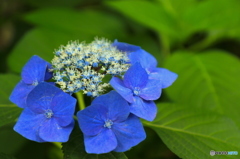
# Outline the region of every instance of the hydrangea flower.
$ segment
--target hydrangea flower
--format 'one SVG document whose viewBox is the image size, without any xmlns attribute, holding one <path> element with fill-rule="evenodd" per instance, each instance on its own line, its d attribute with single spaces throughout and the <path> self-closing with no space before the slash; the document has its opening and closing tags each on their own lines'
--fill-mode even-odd
<svg viewBox="0 0 240 159">
<path fill-rule="evenodd" d="M 76 41 L 70 42 L 67 46 L 62 46 L 57 50 L 55 51 L 55 55 L 52 62 L 54 73 L 53 77 L 60 86 L 63 91 L 71 93 L 75 93 L 83 89 L 83 93 L 93 97 L 99 96 L 109 84 L 107 83 L 101 83 L 106 74 L 113 75 L 120 75 L 124 73 L 128 69 L 129 65 L 129 60 L 127 54 L 119 50 L 112 46 L 110 42 L 104 39 L 96 39 L 92 43 L 88 44 L 84 43 L 85 42 L 79 43 Z"/>
<path fill-rule="evenodd" d="M 100 96 L 94 99 L 91 105 L 83 110 L 78 112 L 77 114 L 79 122 L 79 125 L 84 135 L 85 150 L 89 153 L 93 153 L 97 154 L 106 153 L 110 152 L 110 151 L 123 152 L 127 150 L 136 145 L 145 139 L 146 135 L 142 125 L 138 117 L 130 113 L 129 108 L 127 101 L 122 98 L 115 90 Z"/>
<path fill-rule="evenodd" d="M 70 96 L 69 94 L 65 93 L 60 89 L 48 83 L 44 82 L 37 85 L 29 94 L 26 102 L 27 106 L 26 107 L 21 114 L 15 126 L 14 125 L 14 130 L 26 138 L 34 141 L 41 142 L 64 142 L 68 141 L 69 136 L 73 128 L 74 124 L 73 116 L 75 108 L 76 99 Z"/>
<path fill-rule="evenodd" d="M 146 70 L 149 75 L 149 78 L 152 79 L 160 80 L 161 82 L 162 88 L 166 88 L 170 86 L 176 80 L 178 76 L 177 74 L 172 72 L 167 69 L 163 68 L 157 68 L 157 61 L 154 56 L 153 56 L 141 48 L 141 47 L 117 41 L 116 39 L 112 45 L 116 47 L 121 51 L 124 51 L 128 53 L 128 56 L 132 65 L 137 62 L 139 62 L 144 69 Z"/>
<path fill-rule="evenodd" d="M 31 57 L 31 58 L 25 65 L 22 70 L 22 71 L 21 75 L 22 79 L 16 86 L 10 96 L 10 101 L 14 103 L 18 106 L 22 108 L 26 107 L 26 100 L 29 93 L 30 92 L 40 83 L 48 80 L 52 77 L 52 73 L 48 70 L 51 68 L 51 65 L 47 62 L 38 56 L 35 55 Z"/>
<path fill-rule="evenodd" d="M 110 82 L 110 83 L 115 90 L 125 99 L 130 103 L 130 112 L 136 115 L 137 116 L 149 121 L 153 121 L 155 117 L 157 112 L 157 108 L 155 104 L 152 100 L 155 100 L 159 98 L 161 94 L 161 85 L 159 80 L 152 80 L 148 78 L 148 75 L 145 69 L 144 70 L 140 64 L 141 63 L 135 63 L 135 64 L 131 66 L 125 74 L 123 80 L 120 79 L 116 77 L 113 77 Z"/>
</svg>

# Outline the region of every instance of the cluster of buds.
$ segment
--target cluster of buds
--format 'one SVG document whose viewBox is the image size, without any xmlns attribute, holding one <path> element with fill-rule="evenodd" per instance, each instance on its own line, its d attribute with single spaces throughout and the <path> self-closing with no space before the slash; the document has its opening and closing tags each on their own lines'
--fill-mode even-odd
<svg viewBox="0 0 240 159">
<path fill-rule="evenodd" d="M 103 93 L 105 88 L 110 84 L 101 82 L 106 75 L 122 75 L 128 69 L 129 65 L 129 61 L 128 57 L 126 53 L 119 50 L 109 41 L 103 38 L 101 39 L 95 38 L 95 40 L 89 44 L 83 43 L 85 42 L 80 43 L 76 41 L 70 42 L 66 46 L 62 46 L 54 52 L 55 55 L 52 61 L 53 71 L 53 78 L 63 91 L 70 93 L 75 93 L 82 90 L 84 94 L 94 97 L 98 96 Z"/>
</svg>

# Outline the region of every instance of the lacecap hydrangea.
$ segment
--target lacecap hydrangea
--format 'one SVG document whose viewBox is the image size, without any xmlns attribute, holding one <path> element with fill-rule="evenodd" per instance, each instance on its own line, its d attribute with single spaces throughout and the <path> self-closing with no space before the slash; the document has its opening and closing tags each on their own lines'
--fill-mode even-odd
<svg viewBox="0 0 240 159">
<path fill-rule="evenodd" d="M 161 96 L 162 89 L 170 86 L 177 78 L 176 74 L 164 68 L 157 68 L 157 60 L 150 54 L 140 47 L 115 40 L 113 43 L 103 38 L 95 38 L 94 41 L 88 44 L 84 42 L 72 41 L 65 45 L 54 51 L 54 57 L 50 63 L 35 55 L 27 62 L 22 71 L 22 79 L 17 85 L 10 96 L 10 100 L 18 106 L 24 109 L 13 129 L 26 138 L 38 142 L 67 142 L 77 119 L 79 127 L 83 134 L 84 138 L 85 149 L 87 153 L 101 154 L 113 151 L 120 152 L 124 152 L 137 145 L 147 137 L 142 124 L 140 118 L 150 121 L 153 121 L 157 113 L 157 108 L 154 102 Z M 80 94 L 85 94 L 93 99 L 92 103 L 85 108 L 83 98 L 74 98 Z M 78 112 L 74 114 L 77 103 L 81 104 Z M 110 80 L 103 79 L 107 76 L 111 76 Z"/>
<path fill-rule="evenodd" d="M 76 41 L 70 42 L 65 46 L 61 46 L 58 50 L 54 51 L 55 55 L 52 61 L 53 71 L 53 78 L 60 87 L 64 92 L 75 93 L 82 90 L 84 94 L 95 97 L 103 93 L 105 88 L 110 85 L 107 83 L 102 83 L 102 79 L 107 75 L 114 75 L 116 76 L 121 75 L 128 69 L 129 65 L 129 59 L 126 53 L 119 50 L 116 47 L 112 46 L 111 42 L 105 39 L 100 39 L 96 38 L 94 41 L 87 45 L 85 42 L 80 43 Z"/>
</svg>

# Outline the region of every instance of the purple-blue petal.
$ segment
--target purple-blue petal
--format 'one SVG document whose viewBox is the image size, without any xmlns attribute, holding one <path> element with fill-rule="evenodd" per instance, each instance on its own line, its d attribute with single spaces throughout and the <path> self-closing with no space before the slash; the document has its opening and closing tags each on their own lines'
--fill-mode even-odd
<svg viewBox="0 0 240 159">
<path fill-rule="evenodd" d="M 78 112 L 77 114 L 79 125 L 80 128 L 85 135 L 90 136 L 94 136 L 100 133 L 104 127 L 105 121 L 107 119 L 107 115 L 108 111 L 104 106 L 98 104 L 94 104 Z"/>
<path fill-rule="evenodd" d="M 130 67 L 124 75 L 124 77 L 123 81 L 125 86 L 133 90 L 137 87 L 137 88 L 141 88 L 145 87 L 148 80 L 148 75 L 146 71 L 142 67 L 140 64 L 141 63 L 136 62 L 138 63 L 136 63 Z"/>
<path fill-rule="evenodd" d="M 55 113 L 54 112 L 53 117 L 57 122 L 59 126 L 64 127 L 65 127 L 71 124 L 73 119 L 73 114 L 69 115 L 71 114 L 63 114 Z"/>
<path fill-rule="evenodd" d="M 13 129 L 24 137 L 30 140 L 32 140 L 38 142 L 45 142 L 44 140 L 39 137 L 38 132 L 41 125 L 42 124 L 47 121 L 44 115 L 42 114 L 37 114 L 33 112 L 29 109 L 26 107 L 23 111 L 18 119 L 18 120 Z"/>
<path fill-rule="evenodd" d="M 161 84 L 162 84 L 162 88 L 166 88 L 168 87 L 177 79 L 178 75 L 176 73 L 172 72 L 167 69 L 163 68 L 155 68 L 149 75 L 149 79 L 155 79 L 160 80 Z"/>
<path fill-rule="evenodd" d="M 56 120 L 58 120 L 59 125 L 64 126 L 69 125 L 71 123 L 75 109 L 76 103 L 77 102 L 76 99 L 61 90 L 59 90 L 59 93 L 58 93 L 53 97 L 50 108 L 54 113 Z M 52 86 L 52 89 L 59 89 L 59 88 Z"/>
<path fill-rule="evenodd" d="M 149 121 L 153 121 L 155 119 L 157 112 L 157 108 L 154 102 L 152 101 L 147 101 L 137 96 L 135 96 L 134 99 L 134 103 L 131 103 L 130 106 L 130 112 L 135 115 L 139 117 Z"/>
<path fill-rule="evenodd" d="M 115 121 L 119 121 L 126 120 L 129 115 L 130 111 L 129 109 L 129 105 L 125 99 L 115 91 L 112 91 L 108 93 L 100 96 L 93 100 L 92 105 L 99 104 L 100 104 L 108 110 L 108 119 Z"/>
<path fill-rule="evenodd" d="M 43 82 L 39 84 L 29 93 L 27 100 L 27 106 L 33 111 L 37 113 L 41 113 L 45 111 L 43 110 L 51 109 L 51 106 L 52 100 L 56 94 L 57 94 L 63 91 L 62 90 L 48 83 L 44 82 Z"/>
<path fill-rule="evenodd" d="M 42 123 L 39 129 L 39 137 L 43 139 L 44 141 L 49 142 L 67 142 L 69 138 L 71 132 L 72 132 L 74 125 L 74 120 L 72 120 L 72 121 L 69 125 L 65 127 L 61 127 L 55 119 L 53 118 L 47 119 L 46 117 L 46 121 Z"/>
<path fill-rule="evenodd" d="M 116 136 L 118 144 L 116 148 L 116 149 L 112 150 L 118 152 L 123 152 L 128 150 L 132 147 L 138 144 L 146 138 L 146 135 L 142 125 L 139 119 L 139 118 L 132 114 L 131 114 L 126 121 L 119 123 L 113 124 L 112 128 L 114 133 Z"/>
<path fill-rule="evenodd" d="M 44 81 L 45 77 L 45 75 L 48 63 L 44 60 L 38 56 L 35 55 L 30 58 L 30 59 L 25 65 L 22 70 L 21 77 L 22 75 L 22 80 L 27 84 L 33 84 L 35 82 L 40 82 Z"/>
<path fill-rule="evenodd" d="M 22 108 L 25 108 L 26 106 L 26 101 L 28 94 L 32 91 L 35 86 L 26 84 L 22 81 L 20 81 L 15 87 L 11 94 L 9 99 L 11 99 L 9 100 L 18 106 Z"/>
<path fill-rule="evenodd" d="M 159 80 L 148 80 L 148 82 L 146 86 L 141 90 L 139 96 L 144 99 L 147 100 L 156 100 L 160 97 L 161 93 L 161 89 L 162 91 L 161 86 L 162 86 Z"/>
<path fill-rule="evenodd" d="M 141 49 L 135 52 L 130 53 L 129 56 L 130 61 L 132 65 L 136 63 L 137 62 L 139 62 L 143 68 L 147 69 L 151 69 L 156 67 L 157 65 L 157 61 L 154 56 L 153 56 L 149 53 L 144 50 Z"/>
<path fill-rule="evenodd" d="M 115 40 L 112 44 L 112 46 L 115 46 L 118 50 L 129 53 L 132 52 L 134 52 L 141 49 L 141 47 L 126 43 L 122 42 L 118 42 L 118 40 Z"/>
<path fill-rule="evenodd" d="M 84 135 L 84 139 L 85 147 L 86 152 L 89 153 L 99 154 L 106 153 L 110 152 L 116 148 L 117 144 L 117 142 L 115 134 L 113 133 L 111 129 L 105 128 L 102 132 L 95 136 L 88 136 Z"/>
<path fill-rule="evenodd" d="M 46 81 L 51 79 L 53 76 L 53 72 L 50 71 L 51 68 L 52 70 L 52 65 L 51 64 L 47 62 L 47 66 L 44 80 Z"/>
<path fill-rule="evenodd" d="M 111 86 L 126 100 L 131 103 L 133 102 L 133 91 L 125 86 L 122 80 L 116 77 L 113 77 L 110 81 Z"/>
</svg>

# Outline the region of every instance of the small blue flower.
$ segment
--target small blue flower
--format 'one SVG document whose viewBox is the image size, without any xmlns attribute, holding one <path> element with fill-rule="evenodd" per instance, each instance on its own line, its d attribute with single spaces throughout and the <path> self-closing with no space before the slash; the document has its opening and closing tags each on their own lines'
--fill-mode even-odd
<svg viewBox="0 0 240 159">
<path fill-rule="evenodd" d="M 139 62 L 144 69 L 146 70 L 149 75 L 149 79 L 153 79 L 160 80 L 161 82 L 162 88 L 166 88 L 170 86 L 176 80 L 178 76 L 177 74 L 172 72 L 167 69 L 163 68 L 157 68 L 157 61 L 154 56 L 142 49 L 141 48 L 141 47 L 125 43 L 119 42 L 116 39 L 112 45 L 116 47 L 121 51 L 123 51 L 127 52 L 129 58 L 132 65 L 136 63 L 137 62 Z"/>
<path fill-rule="evenodd" d="M 157 112 L 157 108 L 155 104 L 152 100 L 155 100 L 159 98 L 161 94 L 161 85 L 159 80 L 150 80 L 147 73 L 145 69 L 144 70 L 140 64 L 141 63 L 136 63 L 132 66 L 131 66 L 125 74 L 123 80 L 120 79 L 116 77 L 113 77 L 110 82 L 110 83 L 115 90 L 125 99 L 130 103 L 130 112 L 136 115 L 137 116 L 147 120 L 150 121 L 154 120 L 155 117 Z"/>
<path fill-rule="evenodd" d="M 74 124 L 73 116 L 75 108 L 76 103 L 76 99 L 70 96 L 69 94 L 65 93 L 60 89 L 48 83 L 44 82 L 37 85 L 29 94 L 26 102 L 27 106 L 22 113 L 19 118 L 15 126 L 14 125 L 14 130 L 26 138 L 34 141 L 41 142 L 64 142 L 68 141 L 69 136 L 73 128 Z"/>
<path fill-rule="evenodd" d="M 122 152 L 128 150 L 142 141 L 146 138 L 145 132 L 139 118 L 129 112 L 129 106 L 126 100 L 124 100 L 116 91 L 112 91 L 107 94 L 99 96 L 100 97 L 95 98 L 91 105 L 83 110 L 78 112 L 77 114 L 79 122 L 79 125 L 84 135 L 84 140 L 86 152 L 91 153 L 99 154 L 103 153 L 107 153 L 111 151 Z"/>
<path fill-rule="evenodd" d="M 35 55 L 31 57 L 31 58 L 25 65 L 22 70 L 21 76 L 22 78 L 22 80 L 17 84 L 12 93 L 10 96 L 10 101 L 14 103 L 18 106 L 22 108 L 26 107 L 26 99 L 30 91 L 31 91 L 40 83 L 48 80 L 51 79 L 52 75 L 52 74 L 49 70 L 51 67 L 51 65 L 47 62 L 38 56 Z"/>
</svg>

